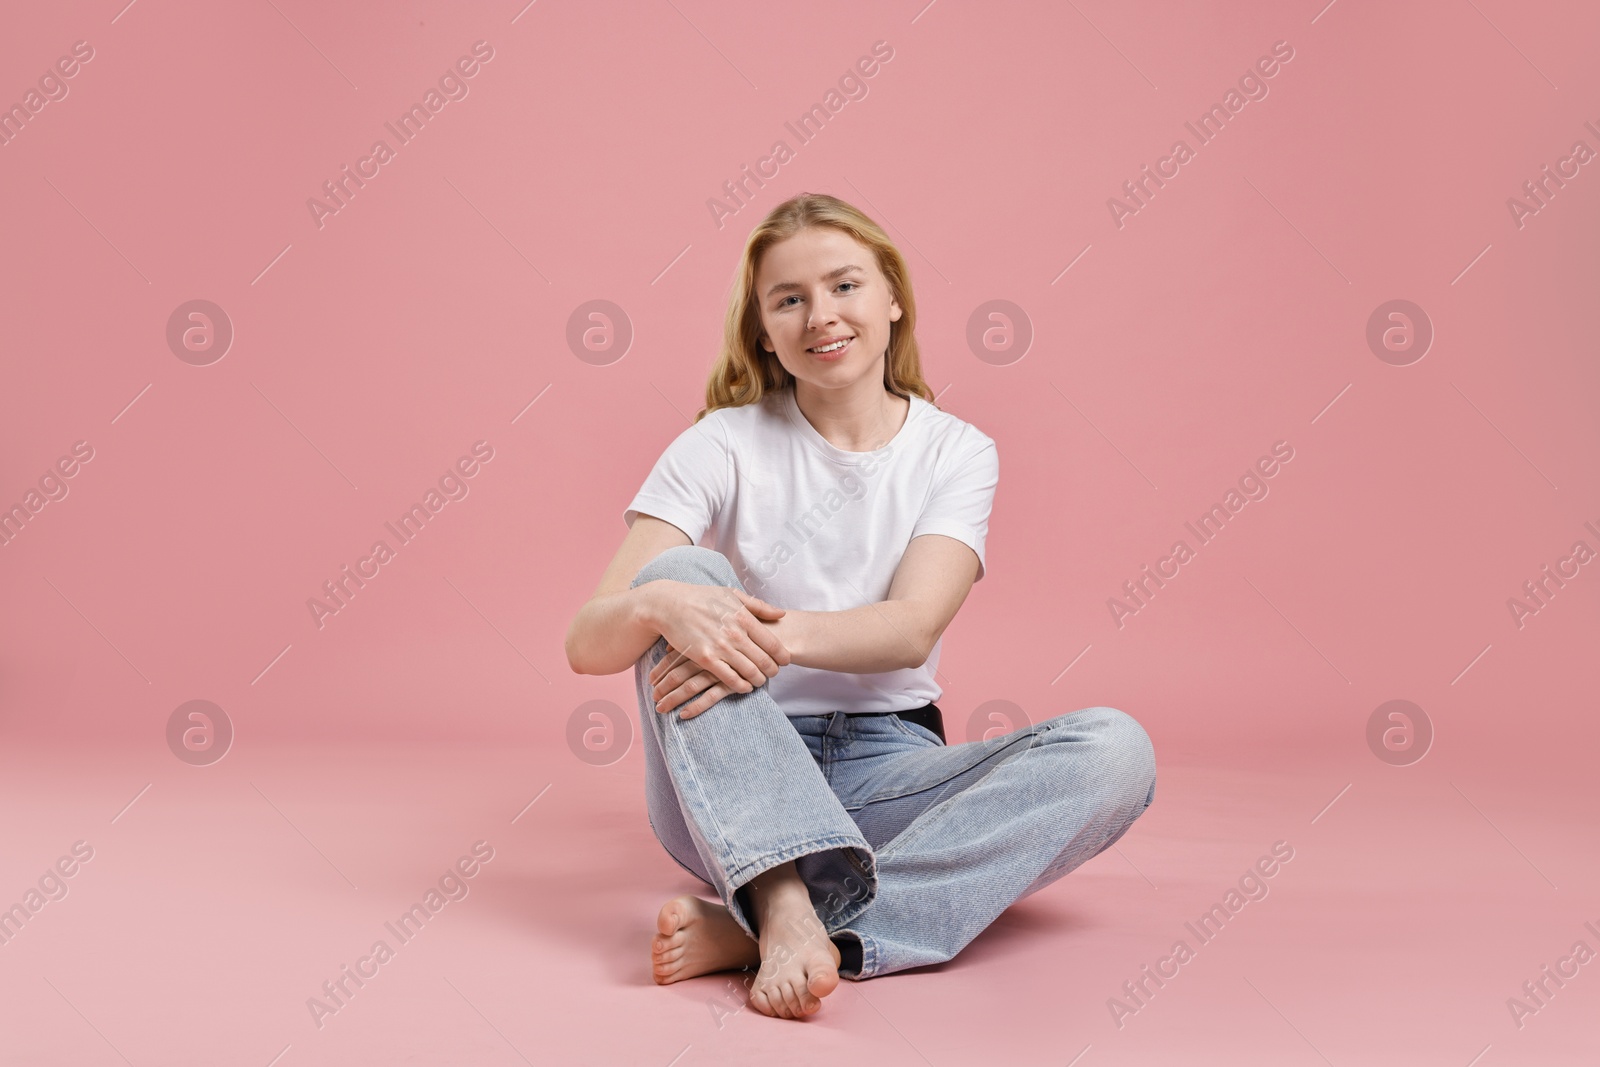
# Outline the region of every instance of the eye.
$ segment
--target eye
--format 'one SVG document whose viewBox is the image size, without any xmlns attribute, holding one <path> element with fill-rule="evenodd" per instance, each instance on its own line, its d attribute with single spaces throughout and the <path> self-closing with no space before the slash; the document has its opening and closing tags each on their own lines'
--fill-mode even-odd
<svg viewBox="0 0 1600 1067">
<path fill-rule="evenodd" d="M 781 308 L 787 305 L 790 300 L 800 299 L 799 297 L 794 295 L 781 299 L 777 307 Z"/>
<path fill-rule="evenodd" d="M 841 283 L 841 286 L 849 286 L 853 288 L 860 288 L 859 283 L 846 281 L 846 282 Z"/>
</svg>

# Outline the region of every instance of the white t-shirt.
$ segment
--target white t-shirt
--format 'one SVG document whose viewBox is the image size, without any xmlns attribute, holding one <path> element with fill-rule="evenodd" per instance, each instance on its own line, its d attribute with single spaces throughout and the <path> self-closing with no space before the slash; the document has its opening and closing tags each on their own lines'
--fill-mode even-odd
<svg viewBox="0 0 1600 1067">
<path fill-rule="evenodd" d="M 986 532 L 999 474 L 996 443 L 977 428 L 913 395 L 905 423 L 887 445 L 873 452 L 849 452 L 833 446 L 804 418 L 790 385 L 752 404 L 718 409 L 682 432 L 665 450 L 623 515 L 630 528 L 637 514 L 649 514 L 677 526 L 695 543 L 724 553 L 748 593 L 785 609 L 838 612 L 886 600 L 893 576 L 911 539 L 921 534 L 943 534 L 969 545 L 979 558 L 978 579 L 983 577 Z M 943 694 L 935 679 L 942 637 L 921 667 L 868 674 L 850 674 L 788 664 L 765 685 L 788 716 L 909 710 L 937 700 Z"/>
</svg>

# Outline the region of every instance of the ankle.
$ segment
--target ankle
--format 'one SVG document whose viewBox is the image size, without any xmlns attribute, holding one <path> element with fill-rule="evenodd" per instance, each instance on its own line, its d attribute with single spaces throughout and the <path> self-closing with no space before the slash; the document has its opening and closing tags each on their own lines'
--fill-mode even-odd
<svg viewBox="0 0 1600 1067">
<path fill-rule="evenodd" d="M 788 904 L 801 895 L 809 900 L 809 891 L 791 861 L 765 871 L 748 883 L 752 899 L 758 908 L 764 906 L 764 902 Z"/>
<path fill-rule="evenodd" d="M 797 911 L 812 911 L 809 889 L 795 870 L 792 862 L 768 870 L 747 884 L 752 914 L 763 927 L 771 920 L 792 919 Z"/>
</svg>

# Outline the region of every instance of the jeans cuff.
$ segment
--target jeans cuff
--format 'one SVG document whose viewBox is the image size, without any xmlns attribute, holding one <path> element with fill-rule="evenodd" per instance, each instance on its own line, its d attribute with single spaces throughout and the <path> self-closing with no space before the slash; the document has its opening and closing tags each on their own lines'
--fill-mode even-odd
<svg viewBox="0 0 1600 1067">
<path fill-rule="evenodd" d="M 843 876 L 867 887 L 869 891 L 838 915 L 831 925 L 840 925 L 853 919 L 870 904 L 876 888 L 876 859 L 865 839 L 858 834 L 849 836 L 833 834 L 791 845 L 740 866 L 726 875 L 725 903 L 735 922 L 754 939 L 760 938 L 747 907 L 748 894 L 740 894 L 754 879 L 769 870 L 791 860 L 797 861 L 797 870 L 804 877 L 810 875 L 807 885 L 810 889 L 820 874 L 828 884 L 824 889 L 826 895 L 836 895 L 833 891 L 841 868 L 854 873 Z M 844 862 L 822 860 L 822 855 L 831 852 L 841 852 Z M 811 863 L 805 863 L 806 857 L 818 857 Z M 824 918 L 825 929 L 830 923 Z"/>
<path fill-rule="evenodd" d="M 840 953 L 839 973 L 841 978 L 848 979 L 859 976 L 863 963 L 863 951 L 861 942 L 852 935 L 834 936 L 831 940 Z"/>
<path fill-rule="evenodd" d="M 840 930 L 834 934 L 832 940 L 839 949 L 842 957 L 839 970 L 840 978 L 847 980 L 858 981 L 873 977 L 878 968 L 879 953 L 877 945 L 870 936 L 851 930 Z"/>
</svg>

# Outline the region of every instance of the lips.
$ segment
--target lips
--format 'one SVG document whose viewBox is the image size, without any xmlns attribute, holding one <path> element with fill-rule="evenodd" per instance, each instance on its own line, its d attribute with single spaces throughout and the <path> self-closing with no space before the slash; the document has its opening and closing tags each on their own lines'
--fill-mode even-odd
<svg viewBox="0 0 1600 1067">
<path fill-rule="evenodd" d="M 807 349 L 808 354 L 819 360 L 826 361 L 835 361 L 841 358 L 849 351 L 853 344 L 854 337 L 847 338 L 836 338 L 824 344 L 830 344 L 835 343 L 839 340 L 843 340 L 844 344 L 840 347 L 826 352 L 819 352 L 815 350 L 816 346 Z"/>
</svg>

